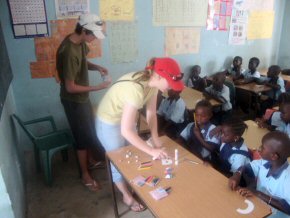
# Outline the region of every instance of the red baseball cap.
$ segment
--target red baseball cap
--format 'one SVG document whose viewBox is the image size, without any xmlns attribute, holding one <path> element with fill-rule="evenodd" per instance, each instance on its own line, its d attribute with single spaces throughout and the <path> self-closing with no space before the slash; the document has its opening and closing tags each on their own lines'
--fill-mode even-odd
<svg viewBox="0 0 290 218">
<path fill-rule="evenodd" d="M 167 80 L 171 89 L 175 90 L 176 91 L 182 91 L 184 87 L 184 84 L 182 80 L 183 76 L 183 72 L 182 74 L 178 64 L 174 59 L 170 58 L 156 58 L 154 59 L 155 61 L 154 65 L 152 68 L 155 72 Z"/>
</svg>

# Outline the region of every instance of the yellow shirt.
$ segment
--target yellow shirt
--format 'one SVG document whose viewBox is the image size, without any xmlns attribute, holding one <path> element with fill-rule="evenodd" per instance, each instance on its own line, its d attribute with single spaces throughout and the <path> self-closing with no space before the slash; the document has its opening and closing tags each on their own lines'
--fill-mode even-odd
<svg viewBox="0 0 290 218">
<path fill-rule="evenodd" d="M 137 110 L 142 108 L 148 101 L 158 90 L 155 88 L 150 88 L 146 95 L 144 89 L 147 85 L 148 81 L 144 81 L 140 82 L 143 86 L 143 87 L 139 84 L 133 81 L 132 80 L 138 78 L 138 76 L 132 77 L 135 72 L 134 72 L 123 75 L 115 84 L 113 84 L 104 96 L 100 102 L 97 112 L 97 117 L 101 120 L 107 123 L 114 124 L 120 124 L 124 106 L 127 103 L 135 107 Z M 131 81 L 120 81 L 122 80 L 129 80 Z"/>
</svg>

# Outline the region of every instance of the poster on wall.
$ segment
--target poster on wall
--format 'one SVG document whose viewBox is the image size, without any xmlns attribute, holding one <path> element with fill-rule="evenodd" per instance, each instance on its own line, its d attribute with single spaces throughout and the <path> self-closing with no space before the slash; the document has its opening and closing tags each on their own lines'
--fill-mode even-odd
<svg viewBox="0 0 290 218">
<path fill-rule="evenodd" d="M 252 39 L 263 39 L 272 38 L 272 35 L 274 23 L 274 11 L 251 11 L 249 18 L 249 22 L 247 34 L 247 39 L 251 40 Z"/>
<path fill-rule="evenodd" d="M 138 55 L 137 36 L 137 23 L 135 22 L 111 22 L 110 25 L 110 29 L 109 38 L 108 36 L 110 46 L 112 61 L 112 63 L 117 63 L 132 62 L 136 60 Z"/>
<path fill-rule="evenodd" d="M 13 32 L 14 34 L 14 38 L 20 38 L 37 37 L 35 36 L 42 37 L 48 35 L 48 28 L 47 21 L 45 4 L 44 0 L 7 0 L 9 8 L 12 25 Z"/>
<path fill-rule="evenodd" d="M 235 7 L 240 10 L 257 10 L 261 11 L 264 10 L 268 11 L 270 10 L 274 10 L 274 0 L 239 0 L 235 2 Z"/>
<path fill-rule="evenodd" d="M 231 21 L 232 8 L 233 0 L 209 0 L 208 3 L 208 9 L 207 26 L 207 30 L 229 31 L 230 19 Z"/>
<path fill-rule="evenodd" d="M 205 26 L 206 22 L 207 10 L 208 0 L 153 0 L 153 25 L 158 26 Z"/>
<path fill-rule="evenodd" d="M 248 15 L 248 11 L 244 10 L 233 9 L 232 12 L 230 28 L 229 37 L 229 44 L 236 45 L 241 45 L 245 44 L 245 43 L 247 36 Z"/>
<path fill-rule="evenodd" d="M 55 5 L 56 15 L 57 19 L 76 18 L 78 18 L 80 15 L 85 14 L 90 12 L 90 4 L 89 0 L 55 0 Z"/>
<path fill-rule="evenodd" d="M 133 21 L 135 16 L 135 9 L 134 0 L 101 0 L 99 1 L 100 9 L 100 15 L 101 19 L 111 21 Z"/>
<path fill-rule="evenodd" d="M 174 28 L 168 27 L 167 29 L 166 27 L 166 32 L 165 39 L 166 37 L 165 44 L 165 52 L 166 56 L 168 56 L 180 54 L 190 54 L 197 53 L 199 52 L 200 38 L 200 28 L 181 28 L 183 27 Z"/>
</svg>

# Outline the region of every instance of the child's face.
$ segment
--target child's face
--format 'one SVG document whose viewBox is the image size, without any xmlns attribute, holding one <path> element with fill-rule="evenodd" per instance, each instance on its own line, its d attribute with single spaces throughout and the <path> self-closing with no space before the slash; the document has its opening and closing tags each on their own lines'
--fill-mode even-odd
<svg viewBox="0 0 290 218">
<path fill-rule="evenodd" d="M 254 71 L 256 70 L 257 66 L 257 65 L 256 61 L 251 61 L 253 60 L 250 61 L 248 66 L 249 70 Z"/>
<path fill-rule="evenodd" d="M 203 125 L 207 124 L 210 120 L 212 116 L 212 113 L 209 108 L 205 107 L 198 107 L 197 109 L 196 107 L 195 113 L 195 117 L 196 121 L 198 124 L 199 125 Z"/>
<path fill-rule="evenodd" d="M 235 58 L 233 61 L 233 65 L 234 67 L 238 67 L 242 65 L 242 61 L 239 59 Z"/>
<path fill-rule="evenodd" d="M 261 156 L 262 159 L 270 161 L 273 160 L 274 155 L 275 153 L 272 148 L 271 145 L 275 144 L 273 143 L 278 143 L 274 140 L 272 139 L 268 139 L 264 141 L 262 141 L 262 145 L 259 148 L 259 152 Z"/>
<path fill-rule="evenodd" d="M 290 104 L 282 104 L 280 109 L 281 113 L 281 119 L 285 122 L 287 123 L 290 122 Z"/>
<path fill-rule="evenodd" d="M 201 71 L 200 67 L 194 67 L 192 70 L 192 75 L 191 73 L 192 77 L 197 78 L 199 77 Z"/>
<path fill-rule="evenodd" d="M 168 92 L 169 99 L 170 98 L 175 98 L 179 96 L 180 92 L 172 90 L 173 89 L 169 89 Z"/>
<path fill-rule="evenodd" d="M 222 128 L 222 132 L 221 139 L 223 143 L 232 143 L 238 140 L 240 137 L 233 133 L 234 132 L 230 129 L 232 128 L 226 125 L 223 125 Z"/>
<path fill-rule="evenodd" d="M 273 78 L 278 77 L 278 74 L 280 74 L 276 72 L 271 68 L 269 68 L 267 73 L 267 77 Z"/>
<path fill-rule="evenodd" d="M 213 78 L 212 84 L 214 89 L 218 91 L 221 91 L 223 87 L 224 80 L 223 76 L 217 76 Z"/>
</svg>

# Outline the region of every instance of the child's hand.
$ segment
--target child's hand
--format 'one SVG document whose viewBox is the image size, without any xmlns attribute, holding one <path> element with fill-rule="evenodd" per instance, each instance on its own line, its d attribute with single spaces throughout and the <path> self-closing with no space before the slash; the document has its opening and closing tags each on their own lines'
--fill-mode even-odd
<svg viewBox="0 0 290 218">
<path fill-rule="evenodd" d="M 254 195 L 251 191 L 246 188 L 240 188 L 236 191 L 238 191 L 238 193 L 244 197 L 252 197 Z"/>
<path fill-rule="evenodd" d="M 259 128 L 267 128 L 267 125 L 264 119 L 260 118 L 257 118 L 255 121 L 257 124 Z"/>
<path fill-rule="evenodd" d="M 229 178 L 228 185 L 230 189 L 234 191 L 237 190 L 240 180 L 241 175 L 237 174 L 234 174 L 233 176 Z"/>
<path fill-rule="evenodd" d="M 201 135 L 200 128 L 197 126 L 196 125 L 193 129 L 193 133 L 198 139 L 203 138 L 202 133 Z"/>
<path fill-rule="evenodd" d="M 220 137 L 221 133 L 221 128 L 222 130 L 221 126 L 217 126 L 209 132 L 209 135 L 211 139 L 213 136 Z"/>
</svg>

